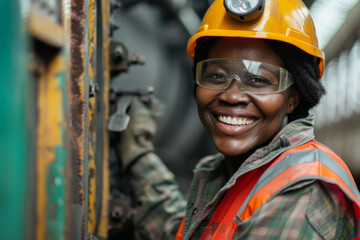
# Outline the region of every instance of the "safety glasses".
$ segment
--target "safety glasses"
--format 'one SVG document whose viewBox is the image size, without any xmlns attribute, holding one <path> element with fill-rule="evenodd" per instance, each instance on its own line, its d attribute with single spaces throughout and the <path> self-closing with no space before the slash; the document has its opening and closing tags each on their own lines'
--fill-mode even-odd
<svg viewBox="0 0 360 240">
<path fill-rule="evenodd" d="M 285 69 L 274 65 L 255 61 L 239 59 L 207 59 L 197 63 L 196 76 L 196 81 L 197 85 L 207 89 L 220 90 L 226 90 L 231 84 L 234 79 L 236 80 L 241 91 L 257 94 L 272 94 L 282 92 L 291 86 L 294 82 L 292 75 Z"/>
</svg>

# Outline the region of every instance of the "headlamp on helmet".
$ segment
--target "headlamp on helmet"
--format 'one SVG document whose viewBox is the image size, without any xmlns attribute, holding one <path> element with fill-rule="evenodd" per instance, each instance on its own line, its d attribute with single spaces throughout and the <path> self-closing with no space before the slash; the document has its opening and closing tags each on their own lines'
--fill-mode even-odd
<svg viewBox="0 0 360 240">
<path fill-rule="evenodd" d="M 236 21 L 245 23 L 254 21 L 255 20 L 261 16 L 264 10 L 265 4 L 265 0 L 224 0 L 224 5 L 227 11 Z"/>
</svg>

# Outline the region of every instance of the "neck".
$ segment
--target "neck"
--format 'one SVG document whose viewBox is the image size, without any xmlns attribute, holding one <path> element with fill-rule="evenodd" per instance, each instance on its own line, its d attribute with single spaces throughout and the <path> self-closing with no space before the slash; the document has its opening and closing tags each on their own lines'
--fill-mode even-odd
<svg viewBox="0 0 360 240">
<path fill-rule="evenodd" d="M 227 173 L 228 178 L 230 179 L 243 163 L 258 149 L 269 144 L 273 138 L 270 138 L 270 139 L 261 145 L 253 149 L 242 155 L 236 156 L 225 156 L 225 165 Z"/>
<path fill-rule="evenodd" d="M 230 179 L 239 168 L 251 154 L 252 153 L 248 153 L 248 154 L 240 156 L 232 157 L 226 156 L 225 159 L 225 165 L 228 179 Z"/>
</svg>

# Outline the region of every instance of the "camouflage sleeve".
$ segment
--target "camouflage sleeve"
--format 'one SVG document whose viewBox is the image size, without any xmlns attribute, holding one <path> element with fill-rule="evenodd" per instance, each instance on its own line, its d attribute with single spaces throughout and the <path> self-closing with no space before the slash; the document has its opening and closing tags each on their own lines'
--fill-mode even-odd
<svg viewBox="0 0 360 240">
<path fill-rule="evenodd" d="M 174 237 L 180 224 L 182 218 L 185 214 L 186 203 L 182 194 L 180 191 L 173 175 L 155 153 L 148 153 L 140 158 L 131 168 L 130 180 L 130 184 L 134 192 L 135 204 L 134 222 L 137 238 L 138 239 L 152 239 L 156 240 L 163 239 L 174 239 Z"/>
</svg>

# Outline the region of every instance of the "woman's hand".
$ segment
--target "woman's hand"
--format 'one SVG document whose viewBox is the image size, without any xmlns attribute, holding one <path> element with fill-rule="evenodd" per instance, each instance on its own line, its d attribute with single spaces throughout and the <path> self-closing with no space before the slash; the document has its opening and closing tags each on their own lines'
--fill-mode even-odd
<svg viewBox="0 0 360 240">
<path fill-rule="evenodd" d="M 120 136 L 120 141 L 116 144 L 116 149 L 121 159 L 120 160 L 122 164 L 122 173 L 128 168 L 135 162 L 137 158 L 149 152 L 154 151 L 153 138 L 156 132 L 159 123 L 163 115 L 165 107 L 163 103 L 159 100 L 152 96 L 146 102 L 142 101 L 138 96 L 134 96 L 130 105 L 129 113 L 130 119 L 129 124 L 127 128 Z"/>
</svg>

